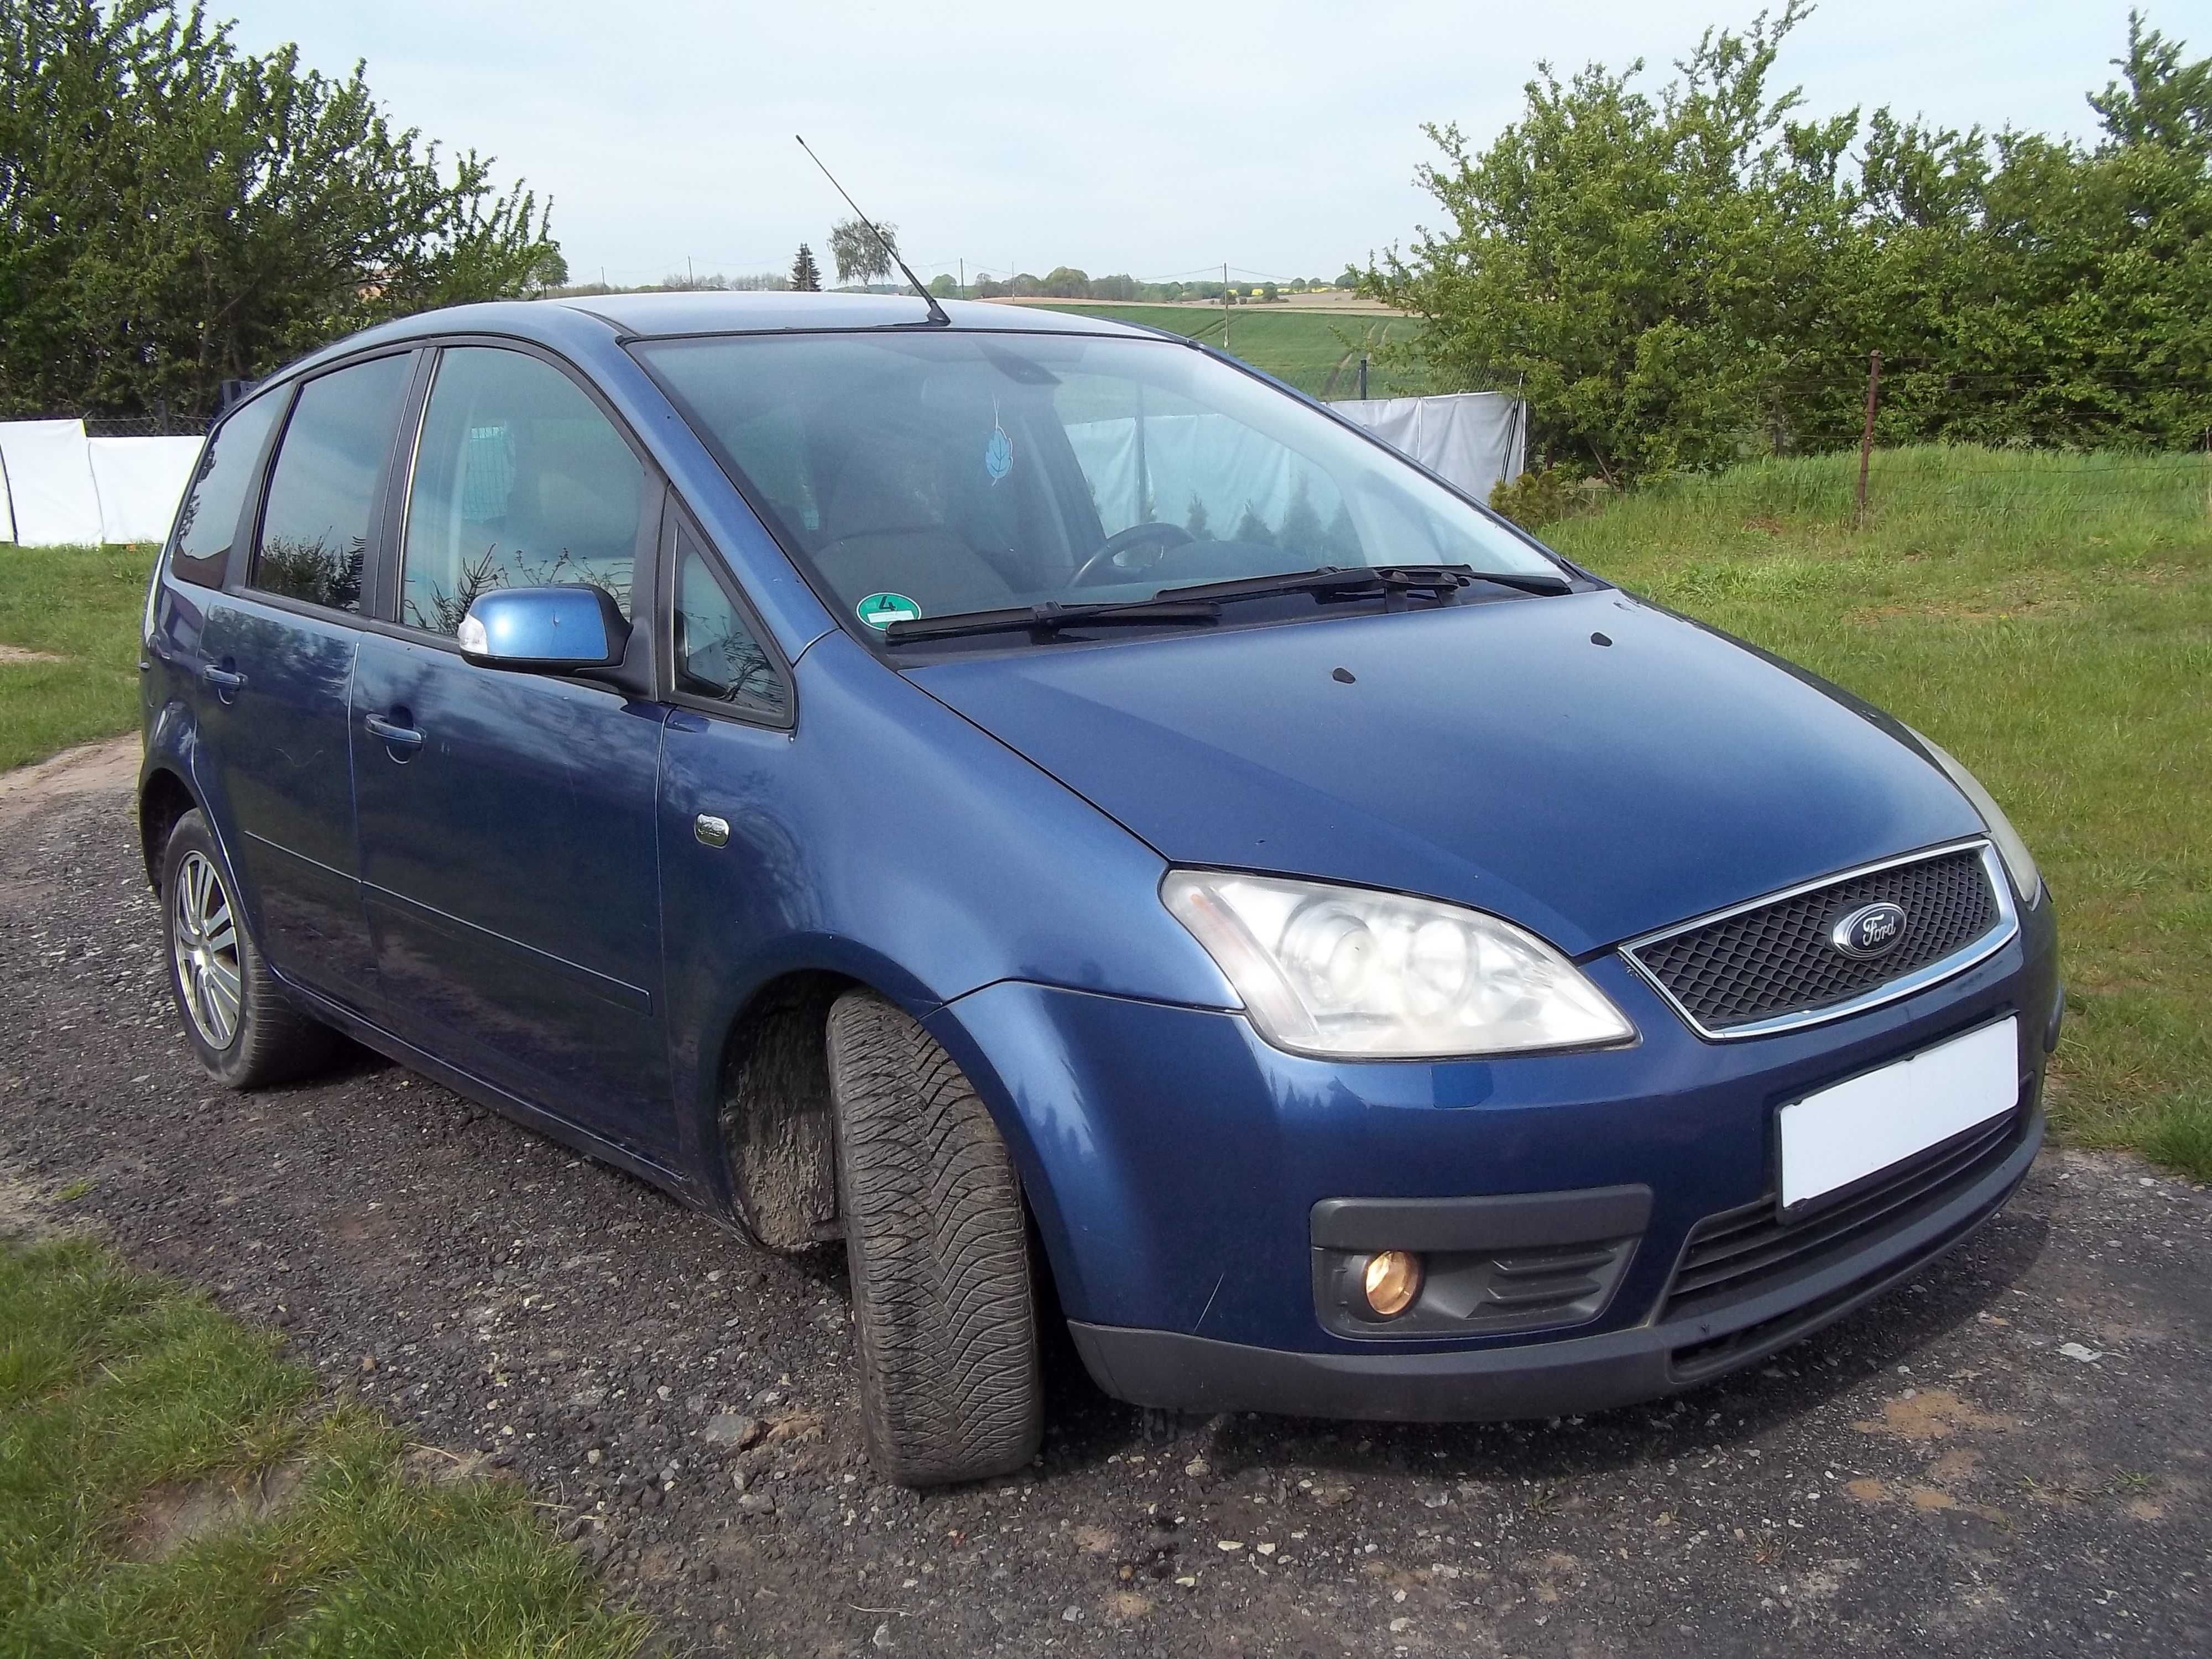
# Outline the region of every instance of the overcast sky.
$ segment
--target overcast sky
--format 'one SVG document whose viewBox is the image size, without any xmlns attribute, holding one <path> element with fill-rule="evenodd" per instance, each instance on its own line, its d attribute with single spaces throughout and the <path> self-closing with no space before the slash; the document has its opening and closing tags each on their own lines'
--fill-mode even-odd
<svg viewBox="0 0 2212 1659">
<path fill-rule="evenodd" d="M 1514 0 L 1514 3 L 1234 3 L 1021 8 L 934 0 L 904 5 L 710 0 L 210 0 L 215 15 L 235 10 L 239 45 L 256 52 L 294 39 L 309 65 L 337 73 L 365 58 L 370 87 L 397 118 L 454 148 L 476 148 L 555 201 L 554 227 L 576 278 L 641 283 L 694 264 L 700 273 L 785 269 L 801 239 L 823 254 L 827 228 L 843 210 L 791 139 L 802 131 L 869 212 L 900 226 L 902 246 L 926 278 L 939 269 L 1043 271 L 1058 264 L 1157 279 L 1231 267 L 1253 276 L 1330 276 L 1435 216 L 1412 173 L 1431 152 L 1419 125 L 1452 120 L 1480 141 L 1515 118 L 1532 66 L 1647 59 L 1662 75 L 1709 22 L 1741 27 L 1758 8 L 1720 0 Z M 1778 74 L 1820 112 L 1883 104 L 1948 123 L 2089 133 L 2084 92 L 2104 84 L 2124 42 L 2127 0 L 1829 0 L 1786 44 Z M 2212 4 L 2150 5 L 2153 24 L 2212 52 Z"/>
</svg>

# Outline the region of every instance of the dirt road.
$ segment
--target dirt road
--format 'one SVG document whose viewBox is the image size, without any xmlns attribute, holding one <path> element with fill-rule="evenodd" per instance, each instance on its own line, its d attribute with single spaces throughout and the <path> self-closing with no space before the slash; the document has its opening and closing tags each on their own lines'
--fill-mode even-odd
<svg viewBox="0 0 2212 1659">
<path fill-rule="evenodd" d="M 1062 1357 L 1044 1456 L 1024 1478 L 917 1498 L 871 1477 L 856 1437 L 843 1282 L 765 1257 L 648 1190 L 367 1055 L 317 1085 L 238 1097 L 207 1087 L 177 1036 L 117 771 L 84 788 L 5 802 L 0 839 L 0 1179 L 55 1219 L 102 1229 L 137 1260 L 202 1283 L 239 1315 L 283 1328 L 300 1356 L 433 1444 L 492 1453 L 661 1625 L 669 1651 L 746 1654 L 1576 1655 L 1608 1653 L 2189 1654 L 2212 1651 L 2211 1194 L 2123 1159 L 2050 1154 L 2003 1218 L 1916 1285 L 1757 1371 L 1676 1401 L 1583 1421 L 1451 1429 L 1361 1427 L 1247 1418 L 1152 1424 L 1098 1395 Z"/>
</svg>

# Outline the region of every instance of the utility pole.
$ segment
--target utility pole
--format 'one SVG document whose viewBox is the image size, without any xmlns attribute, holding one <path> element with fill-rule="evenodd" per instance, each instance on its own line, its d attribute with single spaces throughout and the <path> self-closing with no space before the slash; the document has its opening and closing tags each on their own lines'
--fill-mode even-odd
<svg viewBox="0 0 2212 1659">
<path fill-rule="evenodd" d="M 1881 362 L 1879 349 L 1871 351 L 1860 466 L 1857 484 L 1856 511 L 1857 523 L 1863 527 L 1866 520 L 1869 470 L 1877 407 Z"/>
<path fill-rule="evenodd" d="M 958 279 L 957 297 L 965 299 L 964 255 L 958 259 L 959 276 Z"/>
<path fill-rule="evenodd" d="M 687 286 L 696 287 L 696 273 L 693 268 L 692 256 L 687 255 Z"/>
<path fill-rule="evenodd" d="M 1230 268 L 1224 261 L 1224 293 L 1223 297 L 1224 316 L 1224 354 L 1229 353 L 1230 319 L 1231 301 L 1228 282 Z"/>
</svg>

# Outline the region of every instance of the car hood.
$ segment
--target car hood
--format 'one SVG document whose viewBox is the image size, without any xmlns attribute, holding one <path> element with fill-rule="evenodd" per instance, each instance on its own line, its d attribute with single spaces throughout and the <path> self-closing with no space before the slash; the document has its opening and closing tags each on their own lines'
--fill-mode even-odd
<svg viewBox="0 0 2212 1659">
<path fill-rule="evenodd" d="M 1504 915 L 1574 956 L 1832 871 L 1982 830 L 1960 793 L 1875 712 L 1811 676 L 1673 614 L 1612 591 L 1090 645 L 1064 643 L 910 670 L 915 682 L 1115 818 L 1170 862 L 1271 872 L 1424 894 Z"/>
</svg>

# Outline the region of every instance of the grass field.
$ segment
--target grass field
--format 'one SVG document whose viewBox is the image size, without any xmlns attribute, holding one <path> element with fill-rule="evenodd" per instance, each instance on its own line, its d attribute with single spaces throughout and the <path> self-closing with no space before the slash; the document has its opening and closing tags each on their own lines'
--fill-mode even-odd
<svg viewBox="0 0 2212 1659">
<path fill-rule="evenodd" d="M 1229 346 L 1234 356 L 1314 396 L 1336 401 L 1357 396 L 1357 361 L 1362 352 L 1374 354 L 1385 342 L 1404 343 L 1419 327 L 1417 319 L 1353 313 L 1334 313 L 1294 311 L 1254 304 L 1232 307 L 1228 313 Z M 1223 310 L 1177 306 L 1111 305 L 1072 302 L 1051 306 L 1052 309 L 1134 323 L 1201 338 L 1216 347 L 1223 343 Z M 1370 367 L 1370 396 L 1410 395 L 1427 388 L 1411 380 L 1395 379 L 1378 364 Z"/>
<path fill-rule="evenodd" d="M 155 550 L 153 547 L 37 548 L 0 545 L 0 771 L 36 760 L 67 746 L 127 730 L 136 722 L 137 704 L 137 630 Z"/>
<path fill-rule="evenodd" d="M 1553 544 L 1613 579 L 1812 667 L 1923 730 L 1972 769 L 2004 805 L 2035 853 L 2059 906 L 2069 1018 L 2053 1074 L 2051 1122 L 2069 1142 L 2136 1147 L 2201 1179 L 2212 1179 L 2212 519 L 2203 457 L 2087 456 L 1926 447 L 1875 455 L 1867 527 L 1851 527 L 1856 456 L 1763 463 L 1649 489 L 1544 532 Z"/>
<path fill-rule="evenodd" d="M 0 1245 L 0 1656 L 349 1656 L 350 1659 L 413 1659 L 424 1655 L 628 1659 L 647 1635 L 641 1618 L 605 1609 L 580 1558 L 550 1535 L 518 1485 L 499 1479 L 434 1480 L 440 1454 L 413 1460 L 382 1421 L 357 1407 L 319 1401 L 308 1371 L 280 1358 L 275 1339 L 251 1332 L 162 1280 L 133 1272 L 82 1240 Z"/>
</svg>

